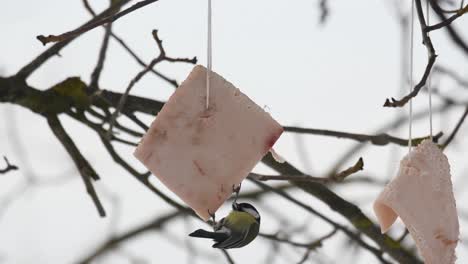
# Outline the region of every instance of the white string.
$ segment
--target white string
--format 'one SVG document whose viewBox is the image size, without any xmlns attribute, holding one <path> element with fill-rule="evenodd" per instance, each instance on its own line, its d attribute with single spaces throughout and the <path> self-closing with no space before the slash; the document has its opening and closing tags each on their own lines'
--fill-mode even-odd
<svg viewBox="0 0 468 264">
<path fill-rule="evenodd" d="M 207 29 L 207 64 L 206 85 L 206 109 L 210 108 L 209 107 L 210 86 L 210 74 L 212 70 L 212 11 L 211 0 L 208 0 Z"/>
<path fill-rule="evenodd" d="M 433 139 L 433 125 L 432 106 L 432 89 L 431 91 L 432 75 L 430 71 L 428 78 L 427 84 L 426 86 L 428 91 L 429 103 L 429 120 L 430 132 L 430 136 L 431 142 Z M 427 0 L 426 3 L 426 17 L 427 15 L 426 24 L 429 25 L 430 23 L 430 17 L 429 0 Z"/>
<path fill-rule="evenodd" d="M 412 0 L 411 9 L 410 40 L 410 85 L 409 89 L 411 94 L 413 87 L 413 82 L 414 84 L 413 75 L 414 69 L 413 64 L 414 42 L 414 15 L 415 9 L 414 4 L 414 0 Z M 409 134 L 408 147 L 408 151 L 411 152 L 412 144 L 412 114 L 413 116 L 412 109 L 413 111 L 412 99 L 410 99 L 409 104 Z"/>
</svg>

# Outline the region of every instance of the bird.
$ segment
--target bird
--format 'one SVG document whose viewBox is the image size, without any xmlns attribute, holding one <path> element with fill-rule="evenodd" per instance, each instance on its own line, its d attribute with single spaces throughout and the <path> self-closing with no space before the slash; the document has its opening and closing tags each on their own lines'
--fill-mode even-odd
<svg viewBox="0 0 468 264">
<path fill-rule="evenodd" d="M 216 242 L 211 246 L 214 248 L 225 249 L 240 248 L 246 246 L 256 238 L 259 233 L 260 225 L 260 214 L 254 206 L 248 203 L 237 203 L 237 198 L 240 186 L 236 193 L 236 197 L 232 205 L 232 211 L 218 222 L 215 221 L 214 214 L 209 213 L 213 219 L 213 230 L 212 232 L 201 229 L 199 229 L 189 234 L 190 237 L 205 238 L 213 239 Z"/>
</svg>

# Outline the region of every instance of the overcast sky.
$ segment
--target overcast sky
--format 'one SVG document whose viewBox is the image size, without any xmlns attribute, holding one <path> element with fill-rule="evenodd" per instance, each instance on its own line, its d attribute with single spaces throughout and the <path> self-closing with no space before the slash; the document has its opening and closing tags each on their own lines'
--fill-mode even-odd
<svg viewBox="0 0 468 264">
<path fill-rule="evenodd" d="M 213 0 L 213 68 L 269 112 L 280 124 L 363 133 L 373 133 L 398 115 L 407 113 L 407 109 L 382 108 L 385 98 L 399 95 L 409 88 L 401 86 L 401 31 L 391 1 L 380 0 L 350 1 L 342 0 L 330 1 L 330 17 L 324 25 L 319 25 L 318 0 L 298 0 L 294 1 L 260 0 L 219 1 Z M 53 185 L 40 186 L 29 189 L 13 202 L 0 220 L 0 258 L 7 263 L 72 263 L 92 250 L 112 232 L 118 233 L 172 209 L 145 189 L 111 160 L 95 135 L 81 125 L 65 117 L 60 117 L 77 144 L 102 177 L 97 187 L 111 216 L 120 215 L 117 222 L 112 222 L 113 217 L 99 218 L 70 159 L 52 134 L 43 118 L 18 106 L 0 104 L 0 156 L 5 155 L 21 169 L 0 179 L 0 197 L 6 197 L 10 191 L 20 190 L 26 176 L 43 180 L 66 179 Z M 151 35 L 151 29 L 158 29 L 168 54 L 177 57 L 198 57 L 200 64 L 206 65 L 206 0 L 162 0 L 116 21 L 113 28 L 147 63 L 158 53 Z M 61 33 L 75 28 L 90 18 L 80 1 L 45 0 L 41 1 L 5 0 L 0 9 L 0 68 L 2 75 L 11 75 L 45 49 L 35 36 Z M 53 57 L 29 78 L 29 85 L 44 90 L 70 76 L 80 76 L 86 83 L 95 64 L 103 32 L 101 27 L 85 34 L 62 51 L 60 57 Z M 354 142 L 332 138 L 284 134 L 275 147 L 288 161 L 307 172 L 320 177 Z M 155 263 L 169 262 L 180 263 L 189 259 L 184 248 L 180 249 L 187 233 L 200 226 L 200 222 L 185 223 L 181 219 L 164 233 L 148 234 L 122 246 L 126 251 Z M 142 68 L 112 40 L 101 82 L 103 88 L 123 92 L 130 79 Z M 349 166 L 361 155 L 365 161 L 366 175 L 386 179 L 397 171 L 399 161 L 408 149 L 374 146 L 349 158 Z M 468 61 L 466 55 L 459 52 L 442 31 L 433 33 L 433 41 L 439 55 L 438 64 L 449 66 L 467 77 Z M 459 146 L 447 148 L 456 190 L 462 190 L 468 171 L 466 137 L 460 136 Z M 134 87 L 131 93 L 165 101 L 175 89 L 149 74 Z M 311 238 L 323 235 L 327 227 L 297 208 L 280 200 L 268 204 L 285 213 L 294 215 L 295 223 L 317 225 L 310 234 Z M 337 188 L 338 193 L 351 201 L 359 201 L 363 211 L 373 219 L 372 203 L 380 188 L 361 189 Z M 238 263 L 257 263 L 264 260 L 267 248 L 259 237 L 251 246 L 231 252 Z M 343 237 L 339 236 L 325 245 L 316 255 L 326 263 L 329 258 L 349 261 L 349 250 L 342 254 Z M 462 113 L 462 108 L 454 108 L 450 118 L 435 116 L 434 130 L 449 133 Z M 426 64 L 426 51 L 416 30 L 415 49 L 415 74 L 417 81 Z M 181 64 L 163 64 L 157 68 L 181 82 L 193 66 Z M 343 220 L 316 200 L 298 191 L 293 194 L 338 220 Z M 210 241 L 197 241 L 197 247 L 223 262 L 223 256 L 210 248 Z M 265 213 L 262 223 L 262 232 L 275 232 L 279 227 Z M 428 135 L 428 120 L 424 119 L 415 123 L 415 136 Z M 143 168 L 131 154 L 134 149 L 118 146 L 120 153 L 139 168 Z M 415 111 L 427 109 L 427 95 L 421 94 L 415 101 Z M 111 254 L 101 259 L 102 263 L 126 263 L 119 254 Z M 458 245 L 458 263 L 468 263 L 467 246 Z M 440 82 L 440 89 L 446 92 L 460 89 L 451 82 Z M 468 27 L 468 19 L 461 19 L 454 24 L 460 29 Z M 406 138 L 407 126 L 391 133 Z M 296 256 L 290 249 L 277 264 Z M 94 0 L 92 4 L 101 11 L 107 2 Z M 461 201 L 468 198 L 459 191 L 457 195 L 458 207 L 463 208 Z M 374 257 L 364 256 L 361 263 L 377 263 Z M 118 197 L 119 207 L 112 207 L 112 197 Z M 461 233 L 466 237 L 465 222 L 461 221 Z M 468 128 L 465 124 L 459 135 L 466 135 Z M 153 178 L 155 185 L 168 192 L 157 180 Z M 460 99 L 468 97 L 466 93 L 456 92 Z M 253 185 L 245 184 L 245 190 L 254 189 Z M 148 125 L 154 117 L 144 117 Z M 266 171 L 265 167 L 259 166 L 256 171 Z M 228 205 L 219 214 L 227 212 Z M 200 257 L 197 263 L 205 263 Z"/>
</svg>

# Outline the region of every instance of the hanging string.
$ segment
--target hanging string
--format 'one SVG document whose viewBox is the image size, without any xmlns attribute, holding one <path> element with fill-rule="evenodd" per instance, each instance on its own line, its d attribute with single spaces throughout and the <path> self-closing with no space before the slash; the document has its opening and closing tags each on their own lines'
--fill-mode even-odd
<svg viewBox="0 0 468 264">
<path fill-rule="evenodd" d="M 426 88 L 427 86 L 429 101 L 429 116 L 430 136 L 430 140 L 433 141 L 433 122 L 432 103 L 432 89 L 431 91 L 432 75 L 430 71 L 428 78 Z M 426 20 L 426 24 L 429 25 L 430 23 L 430 16 L 429 1 L 430 0 L 426 1 L 426 16 L 427 16 Z"/>
<path fill-rule="evenodd" d="M 210 86 L 210 76 L 212 69 L 212 9 L 211 0 L 208 0 L 208 4 L 207 33 L 207 64 L 206 85 L 206 109 L 210 108 L 209 107 Z"/>
<path fill-rule="evenodd" d="M 414 0 L 411 0 L 411 11 L 410 32 L 410 81 L 410 85 L 409 89 L 411 93 L 412 92 L 414 83 L 413 76 L 414 69 L 413 65 L 414 41 L 414 12 L 415 14 Z M 410 99 L 409 104 L 409 132 L 408 147 L 408 151 L 411 152 L 412 144 L 412 128 L 413 110 L 412 99 Z"/>
</svg>

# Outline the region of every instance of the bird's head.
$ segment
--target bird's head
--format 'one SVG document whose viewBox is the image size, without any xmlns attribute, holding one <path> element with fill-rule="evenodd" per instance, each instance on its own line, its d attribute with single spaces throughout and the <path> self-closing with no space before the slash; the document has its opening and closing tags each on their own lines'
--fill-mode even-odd
<svg viewBox="0 0 468 264">
<path fill-rule="evenodd" d="M 259 224 L 260 222 L 260 215 L 256 208 L 250 204 L 248 203 L 233 203 L 232 206 L 234 211 L 239 211 L 247 213 L 254 217 Z"/>
</svg>

